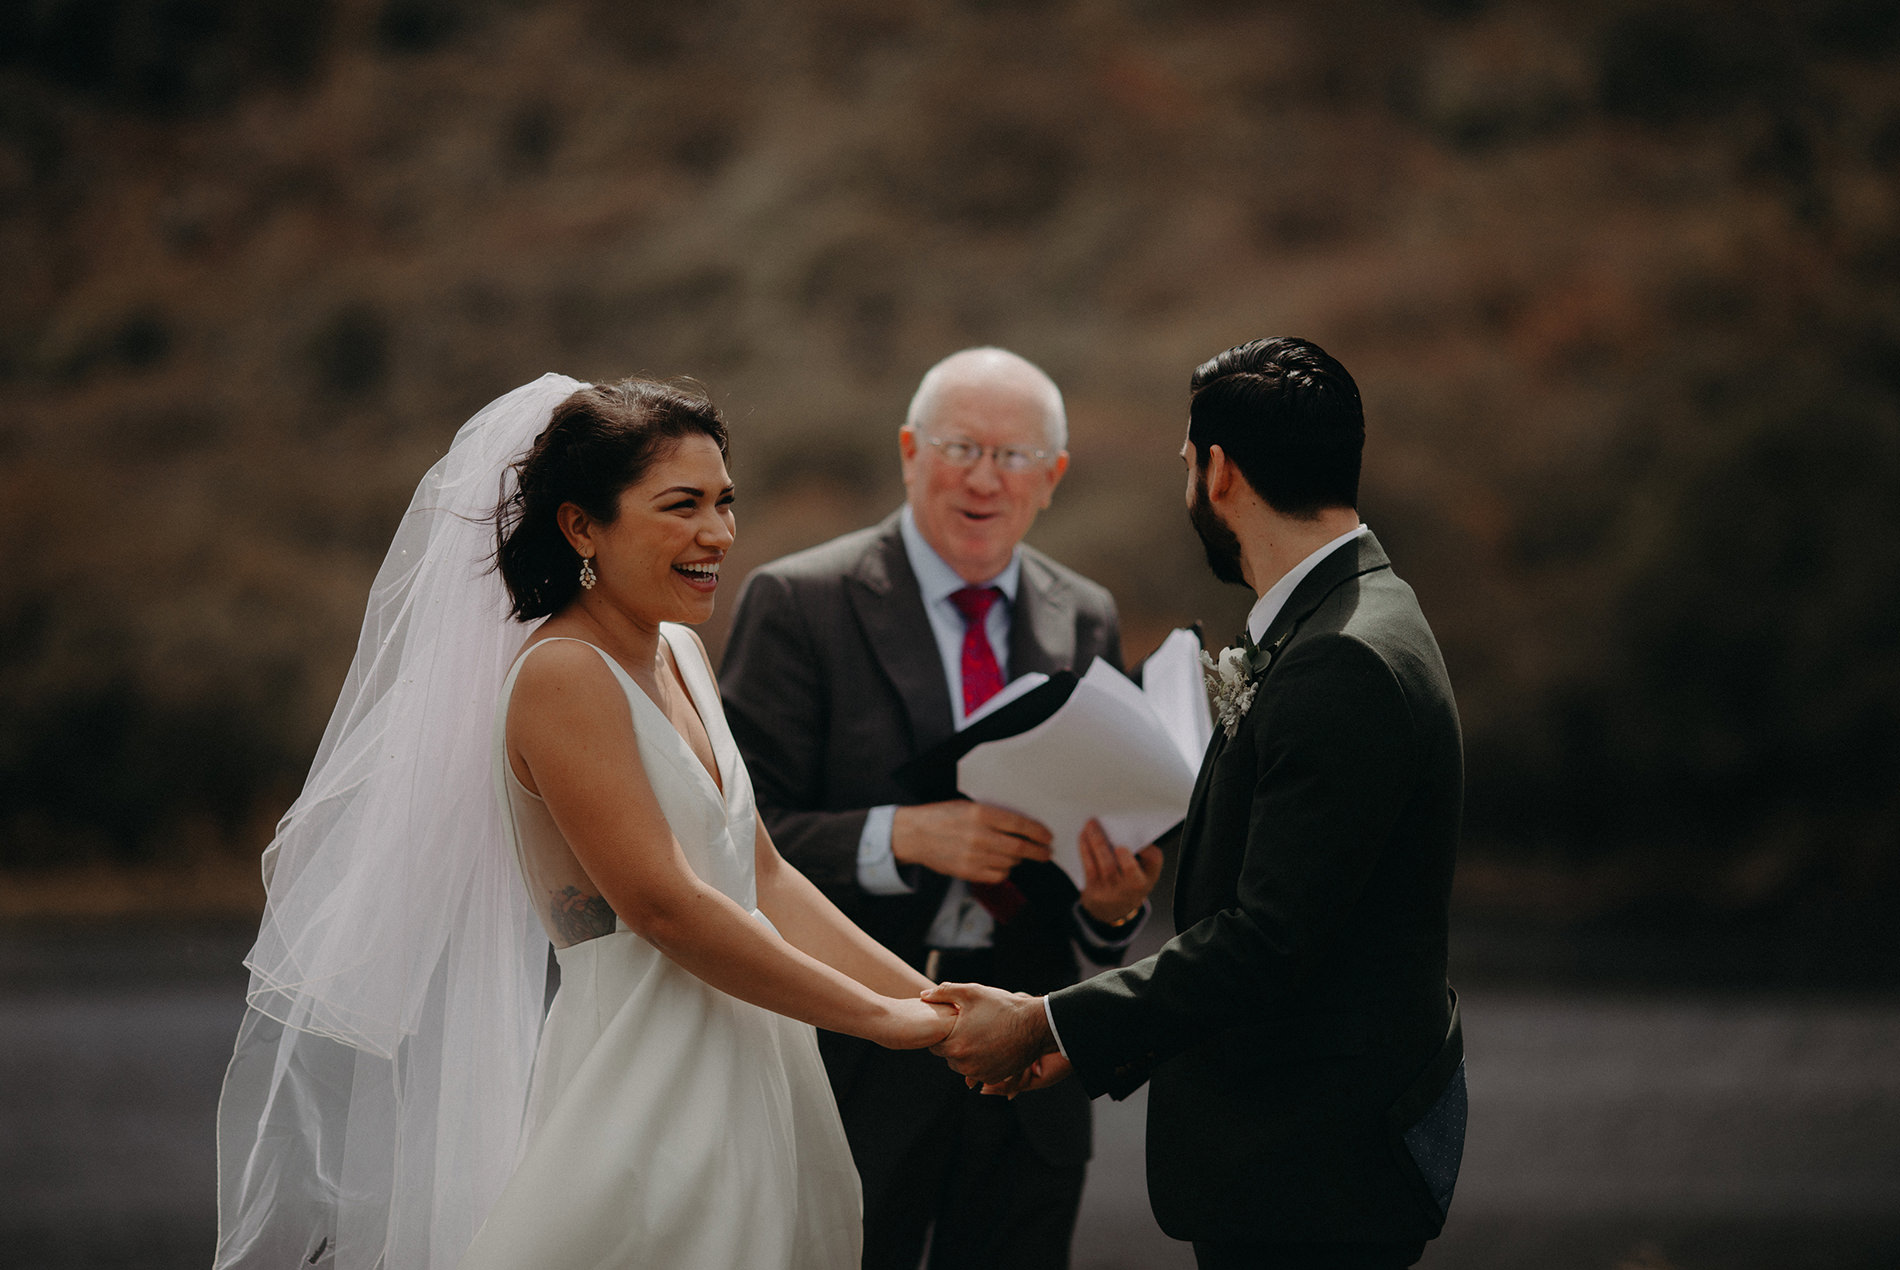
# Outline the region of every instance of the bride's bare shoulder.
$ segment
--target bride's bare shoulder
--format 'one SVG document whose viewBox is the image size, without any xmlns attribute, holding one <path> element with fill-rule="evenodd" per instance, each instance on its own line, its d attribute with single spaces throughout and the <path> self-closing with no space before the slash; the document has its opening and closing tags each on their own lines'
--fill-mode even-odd
<svg viewBox="0 0 1900 1270">
<path fill-rule="evenodd" d="M 567 699 L 582 700 L 618 695 L 617 681 L 602 652 L 595 646 L 575 638 L 537 633 L 523 647 L 518 657 L 520 663 L 511 700 L 514 706 Z"/>
</svg>

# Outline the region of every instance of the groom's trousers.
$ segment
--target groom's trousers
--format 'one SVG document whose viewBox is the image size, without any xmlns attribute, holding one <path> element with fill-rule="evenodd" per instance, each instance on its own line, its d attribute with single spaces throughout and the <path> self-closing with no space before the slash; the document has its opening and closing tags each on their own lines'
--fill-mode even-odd
<svg viewBox="0 0 1900 1270">
<path fill-rule="evenodd" d="M 1422 1257 L 1425 1241 L 1364 1243 L 1295 1243 L 1215 1244 L 1196 1241 L 1193 1245 L 1198 1270 L 1406 1270 Z"/>
</svg>

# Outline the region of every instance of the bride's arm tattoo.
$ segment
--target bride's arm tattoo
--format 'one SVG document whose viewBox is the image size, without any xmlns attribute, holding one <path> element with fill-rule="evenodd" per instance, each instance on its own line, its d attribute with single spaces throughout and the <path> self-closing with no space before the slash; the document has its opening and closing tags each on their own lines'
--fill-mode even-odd
<svg viewBox="0 0 1900 1270">
<path fill-rule="evenodd" d="M 569 884 L 553 896 L 551 906 L 551 920 L 555 929 L 568 944 L 575 944 L 612 933 L 616 928 L 616 915 L 604 897 L 586 894 Z"/>
</svg>

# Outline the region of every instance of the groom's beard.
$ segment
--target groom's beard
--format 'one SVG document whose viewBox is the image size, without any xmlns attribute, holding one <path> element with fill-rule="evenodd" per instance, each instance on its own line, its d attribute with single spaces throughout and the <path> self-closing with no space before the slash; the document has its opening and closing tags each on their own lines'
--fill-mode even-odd
<svg viewBox="0 0 1900 1270">
<path fill-rule="evenodd" d="M 1219 581 L 1244 587 L 1247 583 L 1241 565 L 1241 546 L 1237 536 L 1212 507 L 1208 499 L 1205 471 L 1197 473 L 1194 498 L 1189 507 L 1189 518 L 1202 543 L 1208 565 Z"/>
</svg>

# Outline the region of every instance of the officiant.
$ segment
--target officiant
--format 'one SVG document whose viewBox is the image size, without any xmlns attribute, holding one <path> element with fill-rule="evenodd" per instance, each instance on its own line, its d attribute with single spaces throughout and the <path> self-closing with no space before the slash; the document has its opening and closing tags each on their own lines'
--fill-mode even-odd
<svg viewBox="0 0 1900 1270">
<path fill-rule="evenodd" d="M 1116 609 L 1107 590 L 1021 542 L 1068 468 L 1066 411 L 1057 385 L 1037 366 L 1006 350 L 976 347 L 949 356 L 923 375 L 898 435 L 907 502 L 883 522 L 761 567 L 744 583 L 719 677 L 730 724 L 751 771 L 758 805 L 780 851 L 868 931 L 929 976 L 1039 994 L 1077 981 L 1081 963 L 1117 965 L 1148 912 L 1147 897 L 1161 869 L 1159 848 L 1114 846 L 1092 822 L 1079 843 L 1086 878 L 1080 890 L 1050 859 L 1050 831 L 1032 819 L 971 801 L 922 802 L 893 775 L 906 762 L 950 737 L 1012 678 L 1122 660 Z M 1010 1101 L 977 1096 L 939 1059 L 821 1032 L 822 1049 L 864 1189 L 866 1270 L 916 1270 L 928 1234 L 931 1269 L 1066 1266 L 1091 1143 L 1091 1108 L 1075 1081 Z"/>
</svg>

